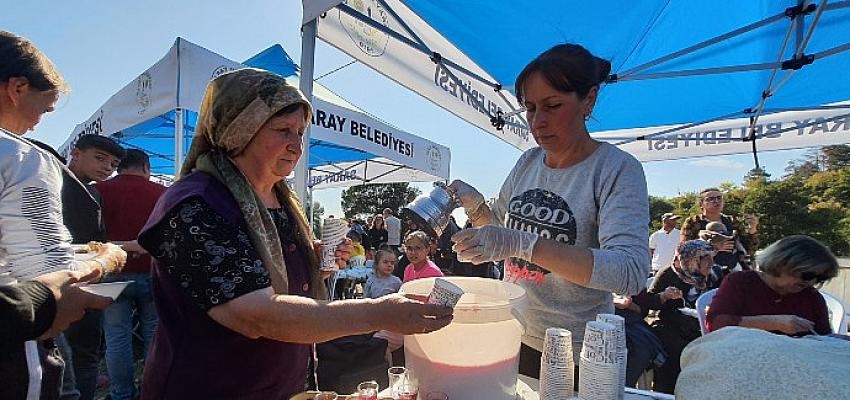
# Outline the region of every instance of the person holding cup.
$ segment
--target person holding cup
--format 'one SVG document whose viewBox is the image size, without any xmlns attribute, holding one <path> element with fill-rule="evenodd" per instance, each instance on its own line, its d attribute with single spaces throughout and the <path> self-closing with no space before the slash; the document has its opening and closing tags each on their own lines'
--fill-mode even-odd
<svg viewBox="0 0 850 400">
<path fill-rule="evenodd" d="M 210 82 L 204 95 L 191 147 L 176 183 L 162 195 L 137 241 L 153 256 L 153 294 L 160 321 L 145 368 L 142 399 L 203 398 L 287 399 L 304 389 L 311 343 L 384 329 L 404 334 L 432 332 L 450 323 L 452 310 L 394 294 L 375 299 L 325 302 L 327 295 L 319 265 L 320 244 L 315 246 L 303 209 L 284 179 L 291 173 L 302 154 L 303 136 L 313 109 L 302 93 L 283 78 L 267 71 L 247 68 L 224 73 Z M 344 266 L 350 256 L 351 242 L 344 242 L 334 251 L 338 266 Z"/>
<path fill-rule="evenodd" d="M 520 373 L 538 378 L 543 338 L 548 327 L 559 327 L 571 330 L 574 350 L 581 348 L 586 321 L 595 320 L 597 314 L 614 313 L 612 293 L 636 294 L 644 287 L 650 268 L 648 241 L 649 210 L 647 189 L 641 164 L 632 156 L 612 145 L 594 140 L 585 125 L 593 110 L 601 84 L 607 79 L 611 67 L 609 62 L 593 55 L 579 44 L 559 44 L 541 54 L 527 65 L 516 80 L 515 88 L 519 104 L 525 107 L 528 124 L 538 146 L 523 153 L 503 184 L 495 203 L 488 207 L 481 192 L 459 179 L 449 185 L 475 227 L 461 231 L 452 237 L 459 260 L 478 264 L 490 261 L 505 261 L 505 279 L 521 285 L 528 295 L 530 306 L 525 316 L 527 326 L 520 354 Z"/>
</svg>

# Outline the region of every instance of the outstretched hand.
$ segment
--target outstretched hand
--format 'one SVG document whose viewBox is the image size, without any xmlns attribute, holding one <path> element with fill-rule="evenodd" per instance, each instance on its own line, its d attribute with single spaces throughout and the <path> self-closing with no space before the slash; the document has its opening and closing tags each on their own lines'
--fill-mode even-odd
<svg viewBox="0 0 850 400">
<path fill-rule="evenodd" d="M 81 319 L 84 315 L 86 309 L 103 309 L 109 306 L 112 302 L 111 298 L 98 295 L 84 291 L 77 286 L 78 283 L 85 283 L 97 280 L 101 275 L 101 270 L 96 268 L 83 271 L 61 270 L 42 275 L 32 279 L 45 285 L 52 291 L 56 304 L 56 311 L 54 319 L 50 327 L 39 339 L 44 339 L 53 337 L 66 329 L 72 323 Z"/>
<path fill-rule="evenodd" d="M 427 304 L 417 300 L 397 294 L 380 297 L 378 317 L 381 328 L 393 332 L 404 334 L 417 334 L 433 332 L 447 326 L 452 320 L 452 308 L 435 304 Z"/>
<path fill-rule="evenodd" d="M 491 261 L 499 261 L 511 257 L 515 257 L 531 261 L 533 250 L 539 236 L 533 233 L 491 225 L 486 225 L 479 228 L 469 228 L 460 231 L 450 238 L 454 243 L 452 249 L 457 253 L 459 261 L 479 264 Z"/>
</svg>

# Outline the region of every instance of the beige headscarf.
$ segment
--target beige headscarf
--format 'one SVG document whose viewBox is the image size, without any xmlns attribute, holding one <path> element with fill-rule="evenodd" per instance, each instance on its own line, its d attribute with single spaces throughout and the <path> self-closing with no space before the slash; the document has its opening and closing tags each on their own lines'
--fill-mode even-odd
<svg viewBox="0 0 850 400">
<path fill-rule="evenodd" d="M 202 103 L 192 144 L 180 173 L 181 178 L 194 171 L 203 171 L 215 177 L 227 187 L 238 203 L 248 227 L 250 240 L 270 274 L 274 292 L 280 294 L 288 294 L 288 279 L 281 246 L 275 225 L 262 202 L 245 177 L 237 168 L 231 158 L 241 153 L 265 122 L 282 109 L 297 103 L 304 104 L 307 122 L 311 119 L 312 109 L 310 104 L 298 89 L 288 84 L 284 78 L 264 70 L 246 68 L 226 73 L 216 78 L 208 85 Z M 300 234 L 296 236 L 305 253 L 310 274 L 313 299 L 326 299 L 326 292 L 319 269 L 318 258 L 313 250 L 312 235 L 298 198 L 282 180 L 275 185 L 275 192 L 281 204 L 290 210 L 295 219 Z"/>
</svg>

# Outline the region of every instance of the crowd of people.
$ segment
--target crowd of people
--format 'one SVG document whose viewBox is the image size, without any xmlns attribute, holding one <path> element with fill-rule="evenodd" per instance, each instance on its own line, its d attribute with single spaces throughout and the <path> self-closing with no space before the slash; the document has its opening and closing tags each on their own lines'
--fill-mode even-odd
<svg viewBox="0 0 850 400">
<path fill-rule="evenodd" d="M 572 331 L 573 349 L 581 349 L 586 322 L 616 311 L 626 318 L 629 350 L 628 384 L 647 368 L 655 368 L 654 389 L 673 393 L 684 347 L 701 335 L 699 321 L 686 313 L 706 291 L 719 288 L 708 314 L 709 331 L 736 324 L 791 335 L 830 333 L 825 304 L 816 287 L 839 273 L 836 259 L 828 249 L 807 235 L 784 238 L 757 255 L 759 219 L 746 213 L 741 220 L 723 213 L 723 192 L 713 187 L 699 193 L 699 214 L 686 218 L 681 231 L 676 228 L 679 216 L 668 212 L 661 216 L 662 228 L 650 236 L 648 195 L 641 163 L 618 147 L 592 139 L 587 129 L 601 87 L 612 65 L 576 44 L 560 44 L 540 54 L 521 71 L 514 86 L 537 146 L 523 153 L 491 203 L 471 184 L 457 179 L 447 186 L 469 216 L 463 229 L 452 218 L 440 237 L 431 237 L 412 221 L 401 221 L 390 208 L 351 223 L 347 239 L 333 250 L 337 266 L 368 265 L 374 271 L 364 283 L 362 299 L 328 301 L 328 273 L 320 270 L 321 241 L 315 241 L 300 203 L 285 181 L 302 155 L 303 135 L 313 113 L 312 106 L 300 91 L 272 72 L 248 68 L 227 72 L 213 79 L 205 91 L 191 147 L 175 183 L 167 189 L 150 181 L 150 163 L 144 151 L 125 148 L 106 136 L 84 135 L 75 140 L 67 161 L 46 145 L 22 138 L 69 88 L 51 61 L 26 38 L 0 31 L 0 171 L 3 200 L 0 221 L 0 346 L 0 398 L 94 398 L 105 336 L 105 359 L 109 374 L 111 399 L 227 398 L 285 399 L 305 389 L 312 345 L 351 335 L 372 334 L 398 344 L 398 335 L 426 333 L 443 328 L 452 321 L 452 309 L 397 294 L 404 281 L 448 275 L 500 278 L 524 287 L 529 300 L 519 358 L 519 373 L 539 378 L 545 329 L 558 326 Z M 131 281 L 115 301 L 83 290 L 78 283 Z M 133 337 L 137 320 L 144 347 L 145 370 L 140 389 L 134 383 Z M 76 261 L 72 244 L 98 243 L 91 258 Z"/>
</svg>

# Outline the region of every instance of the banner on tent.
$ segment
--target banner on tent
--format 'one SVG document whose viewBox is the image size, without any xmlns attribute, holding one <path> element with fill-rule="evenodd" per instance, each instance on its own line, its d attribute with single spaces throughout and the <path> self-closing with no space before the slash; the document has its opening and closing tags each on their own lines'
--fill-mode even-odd
<svg viewBox="0 0 850 400">
<path fill-rule="evenodd" d="M 643 136 L 649 137 L 619 146 L 632 154 L 641 161 L 655 161 L 714 155 L 745 153 L 752 150 L 752 142 L 742 140 L 750 135 L 749 118 L 737 118 L 710 123 L 675 131 L 664 135 L 648 136 L 655 133 L 675 128 L 674 126 L 642 128 L 591 133 L 597 139 L 617 142 L 627 137 L 636 138 Z M 756 144 L 759 151 L 778 150 L 811 147 L 813 143 L 823 146 L 850 142 L 850 104 L 845 108 L 839 108 L 775 113 L 762 116 L 754 129 L 758 139 Z"/>
<path fill-rule="evenodd" d="M 315 189 L 319 189 L 347 187 L 364 184 L 382 184 L 402 182 L 424 182 L 445 181 L 448 177 L 442 177 L 408 167 L 383 158 L 378 158 L 367 161 L 339 163 L 333 165 L 318 167 L 311 169 L 308 187 Z M 291 184 L 293 176 L 286 178 Z"/>
<path fill-rule="evenodd" d="M 372 23 L 395 32 L 412 42 L 418 41 L 399 29 L 401 25 L 384 8 L 385 1 L 367 0 L 357 2 L 345 1 L 341 2 L 360 13 L 357 19 L 337 8 L 330 10 L 325 18 L 320 19 L 318 36 L 338 47 L 349 55 L 425 97 L 470 123 L 522 150 L 533 148 L 535 144 L 521 116 L 513 115 L 505 118 L 507 123 L 501 131 L 492 126 L 491 118 L 500 112 L 509 113 L 519 108 L 513 95 L 505 89 L 497 91 L 471 74 L 477 75 L 491 82 L 496 81 L 483 70 L 475 67 L 468 71 L 436 63 L 432 54 L 440 54 L 441 58 L 466 66 L 476 66 L 472 61 L 414 14 L 398 0 L 386 0 L 387 4 L 425 41 L 428 48 L 426 53 L 416 50 L 391 35 L 364 22 L 360 18 L 370 19 Z"/>
<path fill-rule="evenodd" d="M 449 178 L 450 154 L 449 148 L 392 127 L 362 113 L 314 98 L 314 114 L 312 119 L 311 138 L 328 141 L 335 144 L 362 150 L 380 157 L 388 159 L 437 177 Z"/>
</svg>

